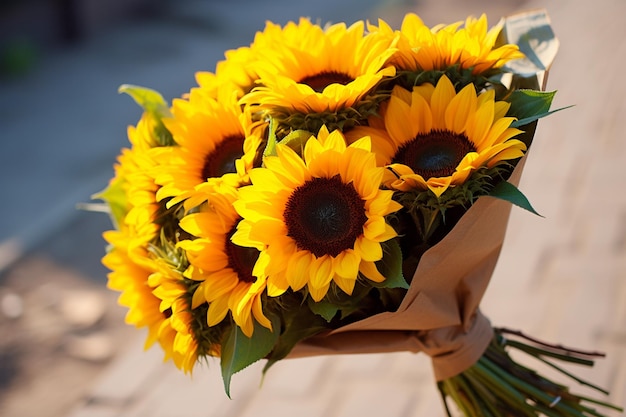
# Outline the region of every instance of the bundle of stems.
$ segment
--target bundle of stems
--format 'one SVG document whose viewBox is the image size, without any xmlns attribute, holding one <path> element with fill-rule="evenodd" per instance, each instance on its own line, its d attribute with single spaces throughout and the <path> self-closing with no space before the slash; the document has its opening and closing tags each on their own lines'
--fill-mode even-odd
<svg viewBox="0 0 626 417">
<path fill-rule="evenodd" d="M 439 382 L 438 385 L 448 417 L 453 417 L 447 400 L 451 399 L 466 417 L 533 417 L 537 416 L 558 417 L 607 417 L 597 407 L 623 412 L 622 408 L 605 401 L 572 393 L 568 387 L 553 381 L 516 361 L 509 355 L 513 351 L 519 351 L 531 356 L 578 383 L 605 395 L 609 395 L 607 391 L 574 375 L 555 363 L 559 361 L 586 366 L 593 366 L 593 358 L 604 357 L 602 352 L 588 352 L 543 342 L 528 336 L 519 331 L 495 327 L 493 340 L 481 358 L 471 367 L 457 376 Z"/>
</svg>

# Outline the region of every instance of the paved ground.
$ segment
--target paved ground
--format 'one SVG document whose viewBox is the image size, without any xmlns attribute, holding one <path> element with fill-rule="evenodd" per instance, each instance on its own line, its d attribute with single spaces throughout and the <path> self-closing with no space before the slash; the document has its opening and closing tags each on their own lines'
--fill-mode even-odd
<svg viewBox="0 0 626 417">
<path fill-rule="evenodd" d="M 3 151 L 0 155 L 0 188 L 6 196 L 0 218 L 0 263 L 5 266 L 0 282 L 3 309 L 0 375 L 13 375 L 0 385 L 0 415 L 10 417 L 49 415 L 53 417 L 163 417 L 366 416 L 415 417 L 443 415 L 426 356 L 406 353 L 303 359 L 278 363 L 260 388 L 260 368 L 256 365 L 233 378 L 233 401 L 224 396 L 216 361 L 188 378 L 161 361 L 159 350 L 142 351 L 142 335 L 119 324 L 124 311 L 112 306 L 115 295 L 104 291 L 104 269 L 97 264 L 103 245 L 97 235 L 108 226 L 102 215 L 78 213 L 72 207 L 103 186 L 111 173 L 111 164 L 120 147 L 125 145 L 125 126 L 136 121 L 139 111 L 129 99 L 115 95 L 118 84 L 135 83 L 159 89 L 169 99 L 190 88 L 195 70 L 211 68 L 226 48 L 247 44 L 266 18 L 279 21 L 303 14 L 336 21 L 380 16 L 396 24 L 407 9 L 419 12 L 428 24 L 454 20 L 485 10 L 493 23 L 501 15 L 524 9 L 547 6 L 538 1 L 464 2 L 460 0 L 313 2 L 309 10 L 286 1 L 276 1 L 255 10 L 256 2 L 241 1 L 202 3 L 186 0 L 164 18 L 144 22 L 138 27 L 121 26 L 78 47 L 47 55 L 45 69 L 1 87 L 0 114 Z M 626 65 L 623 18 L 626 6 L 622 0 L 603 0 L 602 6 L 581 0 L 556 0 L 547 5 L 562 47 L 549 79 L 549 88 L 559 90 L 555 106 L 577 105 L 573 108 L 541 121 L 520 186 L 545 219 L 514 209 L 502 256 L 482 306 L 494 324 L 522 329 L 538 337 L 576 347 L 606 351 L 609 357 L 592 368 L 575 371 L 612 390 L 611 400 L 626 405 L 626 195 L 624 191 L 626 146 L 619 123 L 626 115 L 621 69 Z M 80 305 L 71 289 L 89 296 L 91 308 Z M 90 342 L 92 357 L 81 357 L 75 349 Z M 20 313 L 15 319 L 5 318 L 7 310 Z M 24 355 L 23 342 L 34 355 Z"/>
</svg>

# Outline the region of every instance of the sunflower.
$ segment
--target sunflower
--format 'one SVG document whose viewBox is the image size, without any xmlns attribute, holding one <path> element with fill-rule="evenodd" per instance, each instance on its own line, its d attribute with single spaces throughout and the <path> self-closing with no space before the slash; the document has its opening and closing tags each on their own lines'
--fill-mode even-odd
<svg viewBox="0 0 626 417">
<path fill-rule="evenodd" d="M 490 70 L 500 68 L 509 61 L 525 57 L 515 44 L 495 45 L 499 34 L 502 29 L 502 22 L 489 30 L 485 13 L 478 19 L 471 16 L 467 18 L 465 22 L 458 22 L 448 25 L 440 25 L 430 28 L 425 25 L 418 15 L 409 12 L 404 18 L 399 32 L 395 31 L 381 20 L 378 27 L 370 25 L 369 30 L 391 38 L 400 35 L 396 46 L 398 50 L 390 61 L 400 71 L 417 71 L 444 70 L 457 65 L 463 70 L 471 70 L 472 74 L 476 75 L 485 73 Z"/>
<path fill-rule="evenodd" d="M 158 210 L 155 194 L 158 187 L 147 173 L 153 168 L 155 164 L 151 156 L 152 150 L 158 143 L 154 135 L 155 124 L 152 116 L 146 112 L 142 116 L 136 126 L 128 126 L 127 134 L 132 147 L 122 149 L 114 166 L 115 175 L 110 181 L 107 189 L 94 197 L 104 199 L 112 212 L 114 225 L 118 228 L 125 228 L 130 226 L 126 223 L 134 224 L 137 228 L 140 219 L 153 218 L 153 214 Z M 130 210 L 134 213 L 129 215 Z"/>
<path fill-rule="evenodd" d="M 249 64 L 256 59 L 256 48 L 252 47 L 240 47 L 240 48 L 229 50 L 225 52 L 225 59 L 218 62 L 214 72 L 202 71 L 195 74 L 196 83 L 200 86 L 192 90 L 216 99 L 220 96 L 222 90 L 235 91 L 237 98 L 240 98 L 252 90 L 258 78 L 254 65 Z"/>
<path fill-rule="evenodd" d="M 214 326 L 225 320 L 229 310 L 234 321 L 249 338 L 253 332 L 253 318 L 262 325 L 270 329 L 272 325 L 262 311 L 261 299 L 266 287 L 265 279 L 254 275 L 253 267 L 258 258 L 261 244 L 256 247 L 243 247 L 235 245 L 231 240 L 240 219 L 232 204 L 237 198 L 237 191 L 232 189 L 228 192 L 216 193 L 209 198 L 209 204 L 202 206 L 201 211 L 185 216 L 181 221 L 181 226 L 185 231 L 194 236 L 194 240 L 180 241 L 179 246 L 185 250 L 189 264 L 185 274 L 188 278 L 199 282 L 192 301 L 192 308 L 196 308 L 207 301 L 208 307 L 206 321 L 209 327 Z"/>
<path fill-rule="evenodd" d="M 172 224 L 177 224 L 176 209 L 167 209 L 156 198 L 159 187 L 155 182 L 154 172 L 158 167 L 157 156 L 161 149 L 157 134 L 157 122 L 152 114 L 145 112 L 137 125 L 128 127 L 128 137 L 131 144 L 130 149 L 124 149 L 118 158 L 112 183 L 116 185 L 122 213 L 117 225 L 119 230 L 105 232 L 103 236 L 110 245 L 110 249 L 101 262 L 112 271 L 108 275 L 108 288 L 121 292 L 119 303 L 129 308 L 125 321 L 135 327 L 148 327 L 147 348 L 158 342 L 165 353 L 165 359 L 172 359 L 177 366 L 187 372 L 191 371 L 198 354 L 197 346 L 190 330 L 191 317 L 185 299 L 189 299 L 182 275 L 169 265 L 175 259 L 161 254 L 165 253 L 163 245 L 170 246 L 169 238 L 175 242 L 176 236 L 172 231 Z"/>
<path fill-rule="evenodd" d="M 196 195 L 195 187 L 207 181 L 217 187 L 223 184 L 236 187 L 247 180 L 247 172 L 253 165 L 263 139 L 264 125 L 252 122 L 249 110 L 243 112 L 237 101 L 235 93 L 227 97 L 222 97 L 218 100 L 205 96 L 192 94 L 189 100 L 178 99 L 174 101 L 172 111 L 174 117 L 164 120 L 178 146 L 159 148 L 160 152 L 157 158 L 160 165 L 155 173 L 156 181 L 161 187 L 156 194 L 159 201 L 169 198 L 168 207 L 187 199 L 186 207 L 192 207 L 200 203 L 205 197 Z"/>
<path fill-rule="evenodd" d="M 154 289 L 152 293 L 160 300 L 159 310 L 167 316 L 167 320 L 159 328 L 159 339 L 161 344 L 171 348 L 166 351 L 171 357 L 176 366 L 186 372 L 191 372 L 197 360 L 199 354 L 217 356 L 219 349 L 215 348 L 200 352 L 198 348 L 198 343 L 192 327 L 193 318 L 190 302 L 191 298 L 188 284 L 180 272 L 173 269 L 165 259 L 159 258 L 155 261 L 155 272 L 151 274 L 148 280 L 148 285 Z"/>
<path fill-rule="evenodd" d="M 374 34 L 364 35 L 364 22 L 357 22 L 348 27 L 342 23 L 323 28 L 312 23 L 303 17 L 298 23 L 290 22 L 283 28 L 269 22 L 264 31 L 256 36 L 255 42 L 260 58 L 254 65 L 259 76 L 259 86 L 242 98 L 242 103 L 256 106 L 278 120 L 284 120 L 291 115 L 328 114 L 357 109 L 363 104 L 362 100 L 382 78 L 395 75 L 395 69 L 384 62 L 393 54 L 392 41 Z M 309 126 L 295 126 L 291 122 L 293 128 L 305 128 Z"/>
<path fill-rule="evenodd" d="M 145 344 L 146 349 L 158 342 L 165 354 L 165 360 L 172 359 L 178 368 L 190 373 L 197 358 L 197 346 L 189 327 L 190 320 L 189 307 L 184 301 L 185 289 L 180 280 L 173 279 L 173 272 L 159 260 L 155 260 L 147 249 L 135 246 L 133 237 L 123 232 L 109 231 L 104 234 L 105 239 L 112 246 L 101 262 L 112 271 L 108 275 L 108 288 L 121 292 L 119 303 L 129 309 L 125 322 L 140 328 L 147 327 L 148 335 Z"/>
<path fill-rule="evenodd" d="M 156 198 L 159 187 L 155 182 L 153 174 L 158 165 L 156 158 L 160 146 L 156 134 L 154 117 L 146 112 L 137 124 L 128 128 L 128 137 L 131 144 L 131 148 L 123 149 L 117 160 L 115 167 L 115 175 L 109 184 L 109 188 L 101 194 L 108 203 L 114 217 L 114 224 L 119 231 L 124 233 L 125 238 L 129 241 L 125 246 L 131 257 L 137 252 L 135 259 L 140 265 L 147 258 L 143 255 L 149 246 L 153 245 L 162 238 L 163 232 L 174 239 L 176 231 L 169 227 L 161 227 L 170 224 L 169 220 L 176 220 L 176 209 L 167 209 Z M 144 266 L 151 268 L 150 261 Z"/>
<path fill-rule="evenodd" d="M 259 242 L 264 244 L 254 269 L 267 275 L 268 296 L 280 296 L 290 287 L 296 292 L 306 286 L 311 297 L 317 302 L 324 298 L 332 281 L 346 294 L 351 294 L 360 274 L 375 282 L 381 282 L 385 279 L 378 271 L 374 263 L 383 257 L 381 243 L 396 236 L 396 232 L 386 223 L 385 216 L 400 209 L 400 205 L 392 200 L 392 191 L 379 189 L 384 169 L 376 166 L 375 157 L 370 151 L 369 138 L 364 138 L 347 147 L 342 133 L 336 130 L 331 133 L 323 127 L 317 136 L 307 140 L 302 157 L 285 145 L 277 145 L 277 155 L 264 158 L 265 167 L 252 170 L 250 174 L 252 185 L 240 188 L 240 199 L 234 203 L 235 209 L 243 217 L 233 238 L 234 242 L 242 246 L 255 246 Z"/>
<path fill-rule="evenodd" d="M 515 119 L 505 116 L 510 105 L 502 101 L 495 101 L 493 90 L 477 95 L 473 85 L 468 85 L 457 94 L 451 82 L 446 76 L 442 76 L 436 86 L 427 83 L 410 91 L 395 86 L 383 116 L 386 131 L 375 131 L 379 141 L 373 144 L 373 150 L 379 154 L 380 160 L 389 165 L 385 173 L 384 184 L 390 188 L 402 191 L 415 189 L 430 190 L 438 197 L 450 187 L 464 183 L 472 172 L 481 167 L 492 167 L 502 162 L 522 157 L 527 147 L 522 141 L 511 138 L 523 132 L 510 126 Z M 354 134 L 369 134 L 371 128 L 363 127 L 355 130 Z"/>
</svg>

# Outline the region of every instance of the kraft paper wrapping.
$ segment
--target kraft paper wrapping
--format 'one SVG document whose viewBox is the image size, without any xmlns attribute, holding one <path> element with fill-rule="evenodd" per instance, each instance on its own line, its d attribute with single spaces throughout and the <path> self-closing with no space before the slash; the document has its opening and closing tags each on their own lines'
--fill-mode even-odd
<svg viewBox="0 0 626 417">
<path fill-rule="evenodd" d="M 494 271 L 504 240 L 511 207 L 510 203 L 491 197 L 481 197 L 464 215 L 444 239 L 424 253 L 415 272 L 408 291 L 396 312 L 385 312 L 307 339 L 295 346 L 288 358 L 294 358 L 323 355 L 366 353 L 382 353 L 402 351 L 424 352 L 432 358 L 435 378 L 439 381 L 455 376 L 473 365 L 485 351 L 493 336 L 493 331 L 489 321 L 479 310 L 479 305 Z M 518 44 L 528 58 L 515 62 L 514 75 L 501 81 L 519 88 L 545 89 L 547 74 L 558 49 L 558 40 L 553 36 L 546 10 L 535 10 L 507 17 L 501 34 L 506 42 Z M 517 165 L 508 181 L 518 186 L 526 157 L 525 155 Z M 527 132 L 527 143 L 531 143 L 534 130 L 534 125 Z"/>
</svg>

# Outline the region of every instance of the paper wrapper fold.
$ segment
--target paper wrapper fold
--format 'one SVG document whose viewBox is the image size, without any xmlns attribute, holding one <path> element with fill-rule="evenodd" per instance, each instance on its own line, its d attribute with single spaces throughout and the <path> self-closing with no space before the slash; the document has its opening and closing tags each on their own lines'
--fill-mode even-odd
<svg viewBox="0 0 626 417">
<path fill-rule="evenodd" d="M 481 197 L 464 215 L 444 239 L 424 253 L 414 274 L 409 289 L 397 311 L 378 314 L 334 330 L 311 337 L 296 345 L 288 357 L 293 358 L 322 355 L 395 352 L 399 351 L 424 352 L 431 356 L 436 379 L 440 381 L 454 376 L 466 370 L 482 356 L 493 336 L 493 331 L 488 319 L 479 311 L 479 305 L 493 273 L 503 244 L 511 207 L 509 202 L 490 197 Z M 515 74 L 502 81 L 519 88 L 544 89 L 548 71 L 558 48 L 558 42 L 551 30 L 547 13 L 542 9 L 507 17 L 501 34 L 506 42 L 518 44 L 528 58 L 515 62 Z M 518 186 L 526 155 L 516 166 L 508 181 Z M 531 143 L 535 125 L 526 130 L 526 143 Z"/>
</svg>

